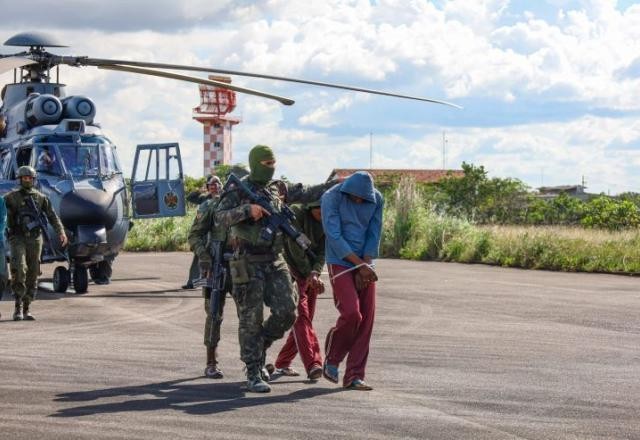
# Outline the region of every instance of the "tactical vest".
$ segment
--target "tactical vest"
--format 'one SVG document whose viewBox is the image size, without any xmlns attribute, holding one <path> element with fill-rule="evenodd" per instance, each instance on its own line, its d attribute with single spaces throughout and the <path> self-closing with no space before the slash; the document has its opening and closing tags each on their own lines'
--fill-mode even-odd
<svg viewBox="0 0 640 440">
<path fill-rule="evenodd" d="M 207 237 L 207 246 L 212 241 L 219 241 L 226 242 L 228 237 L 227 231 L 223 228 L 214 224 L 212 228 L 209 231 Z M 209 210 L 215 211 L 217 209 L 217 205 L 220 199 L 218 195 L 214 197 L 206 200 L 200 204 L 198 208 L 197 215 L 200 216 L 204 215 Z M 215 219 L 215 215 L 212 212 L 211 217 Z"/>
<path fill-rule="evenodd" d="M 257 250 L 267 250 L 277 255 L 283 251 L 283 238 L 282 233 L 279 229 L 275 230 L 271 237 L 267 239 L 266 226 L 266 219 L 262 219 L 257 222 L 250 218 L 246 220 L 231 226 L 231 236 L 238 242 L 241 247 L 245 246 L 248 253 Z M 255 193 L 268 196 L 271 201 L 271 205 L 278 211 L 282 208 L 283 204 L 279 197 L 279 191 L 274 185 L 270 184 L 265 187 L 260 187 L 253 185 L 250 181 L 246 180 L 245 181 Z M 240 205 L 251 203 L 249 199 L 241 196 L 241 200 Z"/>
<path fill-rule="evenodd" d="M 36 212 L 27 205 L 26 200 L 28 197 L 32 197 L 37 208 L 42 210 L 43 198 L 38 196 L 38 193 L 34 191 L 31 195 L 24 194 L 18 190 L 7 195 L 15 200 L 10 205 L 17 205 L 17 210 L 8 213 L 11 218 L 10 222 L 10 234 L 15 235 L 34 236 L 39 236 L 42 232 L 39 226 L 38 219 L 38 213 Z"/>
</svg>

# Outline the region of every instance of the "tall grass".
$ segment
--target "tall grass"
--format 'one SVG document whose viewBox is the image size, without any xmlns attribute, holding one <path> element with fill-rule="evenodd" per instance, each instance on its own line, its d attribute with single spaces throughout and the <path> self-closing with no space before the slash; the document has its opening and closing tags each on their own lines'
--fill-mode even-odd
<svg viewBox="0 0 640 440">
<path fill-rule="evenodd" d="M 482 263 L 513 267 L 570 271 L 621 273 L 640 273 L 640 229 L 619 232 L 568 227 L 476 226 L 467 221 L 439 214 L 416 195 L 414 186 L 409 182 L 401 181 L 386 205 L 382 251 L 384 256 L 398 256 L 409 259 L 451 261 L 467 263 Z"/>
<path fill-rule="evenodd" d="M 143 219 L 134 221 L 134 225 L 128 235 L 125 247 L 126 251 L 140 252 L 141 251 L 189 251 L 189 246 L 187 240 L 188 234 L 196 211 L 189 211 L 185 217 L 175 217 L 155 219 Z"/>
</svg>

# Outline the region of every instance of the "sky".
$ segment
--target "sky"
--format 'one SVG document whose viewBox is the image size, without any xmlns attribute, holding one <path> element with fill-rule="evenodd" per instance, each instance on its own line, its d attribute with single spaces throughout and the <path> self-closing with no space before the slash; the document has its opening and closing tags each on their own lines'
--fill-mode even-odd
<svg viewBox="0 0 640 440">
<path fill-rule="evenodd" d="M 50 33 L 71 47 L 49 50 L 59 54 L 205 66 L 354 85 L 443 100 L 459 104 L 461 108 L 260 79 L 234 77 L 232 83 L 293 98 L 297 103 L 289 107 L 266 99 L 239 94 L 235 115 L 243 121 L 233 129 L 233 162 L 247 162 L 248 151 L 255 144 L 270 144 L 277 156 L 277 174 L 305 183 L 323 182 L 334 168 L 408 168 L 459 169 L 463 162 L 484 166 L 491 177 L 516 177 L 532 187 L 586 183 L 588 192 L 616 193 L 640 190 L 640 3 L 626 0 L 326 0 L 322 1 L 144 0 L 66 0 L 61 2 L 0 0 L 0 43 L 20 32 L 35 30 Z M 192 119 L 192 108 L 199 104 L 198 85 L 117 72 L 63 66 L 60 73 L 69 95 L 88 95 L 97 105 L 97 117 L 106 135 L 116 143 L 126 174 L 130 173 L 135 144 L 179 141 L 186 174 L 202 176 L 202 126 Z M 0 76 L 0 85 L 13 81 L 12 72 Z M 21 49 L 1 46 L 0 53 L 9 54 Z"/>
</svg>

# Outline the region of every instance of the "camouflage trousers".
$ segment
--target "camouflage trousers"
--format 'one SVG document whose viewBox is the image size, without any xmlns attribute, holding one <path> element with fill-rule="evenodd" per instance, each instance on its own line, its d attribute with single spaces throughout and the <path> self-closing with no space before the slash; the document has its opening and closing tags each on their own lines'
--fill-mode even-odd
<svg viewBox="0 0 640 440">
<path fill-rule="evenodd" d="M 239 280 L 233 275 L 233 296 L 236 303 L 239 321 L 239 330 L 240 358 L 247 366 L 247 374 L 253 374 L 259 370 L 263 361 L 263 352 L 274 341 L 281 338 L 291 327 L 296 319 L 297 293 L 292 285 L 290 273 L 285 262 L 281 257 L 276 260 L 268 262 L 246 262 L 248 278 Z M 263 317 L 264 304 L 270 309 L 270 315 L 265 321 Z"/>
<path fill-rule="evenodd" d="M 28 303 L 32 302 L 35 298 L 37 286 L 37 278 L 40 273 L 40 258 L 43 242 L 42 236 L 32 237 L 28 237 L 20 235 L 10 236 L 11 260 L 10 269 L 12 278 L 11 283 L 12 289 L 16 297 Z"/>
<path fill-rule="evenodd" d="M 203 288 L 203 295 L 205 298 L 204 306 L 206 315 L 204 330 L 204 345 L 210 348 L 216 348 L 220 339 L 220 331 L 223 318 L 223 315 L 226 298 L 226 292 L 219 295 L 219 300 L 217 314 L 218 318 L 214 324 L 212 319 L 211 308 L 211 300 L 210 289 L 206 288 Z"/>
<path fill-rule="evenodd" d="M 187 280 L 185 284 L 190 284 L 194 282 L 200 275 L 199 265 L 199 261 L 198 257 L 194 254 L 192 260 L 189 271 L 189 274 Z"/>
</svg>

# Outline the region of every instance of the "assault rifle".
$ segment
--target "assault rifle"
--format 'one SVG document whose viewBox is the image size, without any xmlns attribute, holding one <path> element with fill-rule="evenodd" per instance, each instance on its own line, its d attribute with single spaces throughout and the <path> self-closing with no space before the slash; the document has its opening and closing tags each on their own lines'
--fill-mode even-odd
<svg viewBox="0 0 640 440">
<path fill-rule="evenodd" d="M 212 240 L 210 246 L 210 253 L 212 257 L 212 263 L 207 275 L 193 281 L 193 287 L 202 287 L 210 289 L 210 308 L 212 323 L 212 330 L 215 323 L 220 320 L 219 315 L 219 311 L 221 296 L 226 294 L 225 290 L 225 286 L 227 275 L 227 271 L 224 264 L 225 255 L 223 255 L 224 249 L 224 242 L 217 240 Z"/>
<path fill-rule="evenodd" d="M 34 219 L 25 226 L 28 231 L 32 231 L 38 228 L 41 228 L 45 243 L 49 251 L 51 256 L 61 256 L 67 260 L 69 259 L 66 254 L 57 250 L 54 245 L 48 230 L 48 220 L 46 216 L 37 206 L 32 196 L 26 198 L 25 202 L 27 206 L 34 214 Z"/>
<path fill-rule="evenodd" d="M 261 238 L 269 242 L 278 229 L 296 242 L 305 252 L 310 258 L 315 259 L 316 255 L 310 248 L 311 242 L 307 236 L 296 228 L 291 222 L 295 219 L 295 215 L 287 205 L 283 202 L 279 211 L 274 208 L 271 203 L 272 197 L 267 195 L 257 194 L 249 188 L 247 184 L 241 180 L 235 174 L 230 174 L 225 185 L 225 190 L 236 187 L 242 191 L 249 199 L 252 203 L 261 206 L 270 214 L 262 219 L 264 227 L 261 232 Z"/>
</svg>

